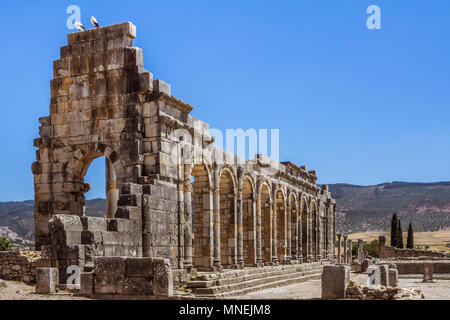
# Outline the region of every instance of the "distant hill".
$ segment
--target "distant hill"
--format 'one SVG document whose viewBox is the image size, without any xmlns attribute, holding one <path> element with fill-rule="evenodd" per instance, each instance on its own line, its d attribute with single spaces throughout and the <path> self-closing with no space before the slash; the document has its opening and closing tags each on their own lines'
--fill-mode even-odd
<svg viewBox="0 0 450 320">
<path fill-rule="evenodd" d="M 403 230 L 406 231 L 410 221 L 415 231 L 436 231 L 450 227 L 450 182 L 422 183 L 394 182 L 370 186 L 361 186 L 346 184 L 330 184 L 329 189 L 332 196 L 337 201 L 337 230 L 346 233 L 389 230 L 392 215 L 395 211 L 401 220 Z"/>
<path fill-rule="evenodd" d="M 29 240 L 34 240 L 34 200 L 27 200 L 29 201 L 15 202 L 0 202 L 0 226 L 4 226 L 8 227 L 22 237 Z M 105 199 L 93 199 L 86 201 L 86 212 L 88 216 L 98 216 L 100 217 L 105 216 Z"/>
<path fill-rule="evenodd" d="M 361 186 L 346 184 L 329 184 L 329 190 L 337 202 L 337 228 L 339 232 L 349 233 L 371 231 L 385 231 L 390 229 L 390 220 L 393 212 L 397 212 L 402 222 L 403 231 L 406 231 L 410 220 L 413 224 L 415 231 L 436 231 L 450 227 L 450 182 L 424 183 L 393 182 L 370 186 Z M 33 201 L 24 201 L 22 202 L 0 202 L 0 226 L 6 226 L 26 239 L 34 240 Z M 87 206 L 86 211 L 89 216 L 105 217 L 105 199 L 94 199 L 86 201 Z"/>
</svg>

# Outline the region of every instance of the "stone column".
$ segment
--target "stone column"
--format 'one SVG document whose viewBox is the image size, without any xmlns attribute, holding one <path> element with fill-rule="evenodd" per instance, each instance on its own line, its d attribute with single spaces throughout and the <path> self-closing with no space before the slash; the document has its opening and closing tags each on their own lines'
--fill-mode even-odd
<svg viewBox="0 0 450 320">
<path fill-rule="evenodd" d="M 302 235 L 302 218 L 301 211 L 298 215 L 297 230 L 298 231 L 297 238 L 297 249 L 298 247 L 297 259 L 300 261 L 298 262 L 303 262 L 303 254 Z"/>
<path fill-rule="evenodd" d="M 349 236 L 345 235 L 343 237 L 344 244 L 343 257 L 343 263 L 348 263 L 348 254 L 347 249 L 348 241 L 348 237 Z"/>
<path fill-rule="evenodd" d="M 308 250 L 307 254 L 307 258 L 309 262 L 313 261 L 313 257 L 312 252 L 313 254 L 312 247 L 312 243 L 313 239 L 312 234 L 312 216 L 308 215 L 307 222 L 307 229 L 308 233 L 307 238 L 307 250 Z"/>
<path fill-rule="evenodd" d="M 190 268 L 193 264 L 192 258 L 192 247 L 193 243 L 192 230 L 192 220 L 193 222 L 192 213 L 192 196 L 190 186 L 190 180 L 186 180 L 184 186 L 184 212 L 185 220 L 186 226 L 185 224 L 184 241 L 184 253 L 185 259 L 184 264 L 186 268 Z"/>
<path fill-rule="evenodd" d="M 278 211 L 276 205 L 276 192 L 273 193 L 272 212 L 272 263 L 277 264 L 279 263 L 277 252 L 278 241 L 277 226 L 277 221 Z"/>
<path fill-rule="evenodd" d="M 339 264 L 343 263 L 342 261 L 341 254 L 342 234 L 338 233 L 340 234 L 337 234 L 337 239 L 338 245 L 337 252 L 338 250 L 337 257 L 337 263 Z"/>
<path fill-rule="evenodd" d="M 316 219 L 316 229 L 317 227 L 316 236 L 317 240 L 316 244 L 317 252 L 317 259 L 319 262 L 322 258 L 322 233 L 323 229 L 321 215 L 321 209 L 319 209 L 318 212 Z"/>
<path fill-rule="evenodd" d="M 285 233 L 285 237 L 284 242 L 286 246 L 286 252 L 285 263 L 289 263 L 292 257 L 291 256 L 291 239 L 292 235 L 291 218 L 291 206 L 288 206 L 285 210 L 285 228 L 286 226 Z"/>
<path fill-rule="evenodd" d="M 237 182 L 238 186 L 237 195 L 237 220 L 236 225 L 237 223 L 236 231 L 237 253 L 237 268 L 244 268 L 243 247 L 243 198 L 242 192 L 243 184 L 243 174 L 244 172 L 242 167 L 238 167 L 237 172 L 237 177 L 238 181 Z"/>
<path fill-rule="evenodd" d="M 256 245 L 257 265 L 261 267 L 263 263 L 262 258 L 262 236 L 261 232 L 262 216 L 262 214 L 261 187 L 262 189 L 261 184 L 257 184 L 257 194 L 255 195 L 257 212 L 256 223 Z"/>
<path fill-rule="evenodd" d="M 336 218 L 335 203 L 332 207 L 332 211 L 333 227 L 333 241 L 332 245 L 333 251 L 333 256 L 336 257 L 336 255 L 334 247 L 335 247 L 334 242 L 336 239 Z"/>
<path fill-rule="evenodd" d="M 351 264 L 353 259 L 352 258 L 352 250 L 353 244 L 351 239 L 349 239 L 348 242 L 348 263 Z"/>
<path fill-rule="evenodd" d="M 290 237 L 288 241 L 292 242 L 291 243 L 291 256 L 293 260 L 297 260 L 299 259 L 298 252 L 298 218 L 297 211 L 298 210 L 294 209 L 292 210 L 290 223 L 291 225 L 291 239 Z M 292 216 L 293 214 L 294 216 L 293 218 Z"/>
<path fill-rule="evenodd" d="M 105 165 L 106 187 L 106 218 L 114 218 L 115 214 L 117 210 L 117 204 L 119 197 L 119 191 L 116 184 L 116 175 L 111 161 L 105 156 Z"/>
<path fill-rule="evenodd" d="M 216 168 L 214 171 L 214 178 L 213 201 L 213 223 L 214 253 L 213 264 L 214 268 L 220 270 L 221 268 L 221 255 L 220 248 L 221 250 L 220 237 L 220 201 L 219 178 L 219 170 Z"/>
<path fill-rule="evenodd" d="M 360 263 L 364 260 L 363 244 L 363 240 L 362 239 L 358 239 L 358 243 L 357 258 Z"/>
</svg>

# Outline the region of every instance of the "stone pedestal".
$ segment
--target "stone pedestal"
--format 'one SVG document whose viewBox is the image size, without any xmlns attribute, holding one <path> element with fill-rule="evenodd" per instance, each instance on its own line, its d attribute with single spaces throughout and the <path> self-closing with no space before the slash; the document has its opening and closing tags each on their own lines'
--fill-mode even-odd
<svg viewBox="0 0 450 320">
<path fill-rule="evenodd" d="M 345 293 L 350 280 L 350 266 L 346 265 L 325 265 L 323 269 L 322 278 L 322 299 L 341 299 L 345 298 Z"/>
<path fill-rule="evenodd" d="M 36 293 L 43 294 L 52 294 L 56 293 L 56 287 L 59 282 L 59 273 L 57 268 L 36 268 Z"/>
<path fill-rule="evenodd" d="M 393 287 L 397 287 L 398 283 L 398 270 L 390 268 L 389 267 L 388 273 L 389 271 L 389 286 Z"/>
<path fill-rule="evenodd" d="M 380 270 L 380 281 L 381 285 L 385 286 L 389 286 L 389 269 L 387 264 L 383 265 L 380 265 L 378 266 Z"/>
<path fill-rule="evenodd" d="M 381 283 L 380 269 L 379 266 L 371 266 L 367 268 L 368 276 L 368 287 L 371 287 L 380 285 Z"/>
<path fill-rule="evenodd" d="M 424 271 L 423 276 L 423 282 L 433 282 L 434 264 L 432 263 L 424 263 L 423 266 Z"/>
</svg>

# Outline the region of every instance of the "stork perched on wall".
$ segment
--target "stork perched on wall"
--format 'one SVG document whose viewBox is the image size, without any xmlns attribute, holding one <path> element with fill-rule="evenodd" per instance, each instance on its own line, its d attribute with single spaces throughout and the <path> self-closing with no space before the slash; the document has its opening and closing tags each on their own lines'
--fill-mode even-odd
<svg viewBox="0 0 450 320">
<path fill-rule="evenodd" d="M 95 17 L 93 15 L 90 20 L 92 24 L 95 28 L 99 28 L 99 25 Z"/>
<path fill-rule="evenodd" d="M 85 27 L 78 21 L 76 21 L 75 24 L 76 29 L 78 29 L 80 31 L 85 31 Z"/>
</svg>

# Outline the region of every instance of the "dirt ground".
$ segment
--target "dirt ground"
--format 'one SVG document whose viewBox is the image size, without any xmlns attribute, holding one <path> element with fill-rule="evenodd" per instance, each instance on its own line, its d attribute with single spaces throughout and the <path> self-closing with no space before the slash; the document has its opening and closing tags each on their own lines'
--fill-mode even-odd
<svg viewBox="0 0 450 320">
<path fill-rule="evenodd" d="M 90 300 L 83 297 L 78 297 L 68 292 L 60 292 L 55 295 L 51 295 L 35 294 L 35 287 L 27 285 L 21 282 L 11 281 L 4 281 L 8 284 L 6 288 L 0 288 L 0 300 Z"/>
<path fill-rule="evenodd" d="M 268 289 L 237 297 L 232 297 L 229 299 L 253 299 L 258 300 L 262 299 L 287 300 L 320 299 L 321 295 L 321 280 L 312 280 L 307 282 L 281 287 Z M 55 295 L 49 295 L 35 294 L 35 288 L 24 284 L 20 282 L 6 281 L 8 286 L 5 288 L 0 288 L 0 300 L 89 300 L 88 298 L 80 297 L 67 292 L 60 292 Z M 450 300 L 450 280 L 444 280 L 438 279 L 433 283 L 423 283 L 418 279 L 399 279 L 399 287 L 413 287 L 421 289 L 427 300 Z"/>
</svg>

